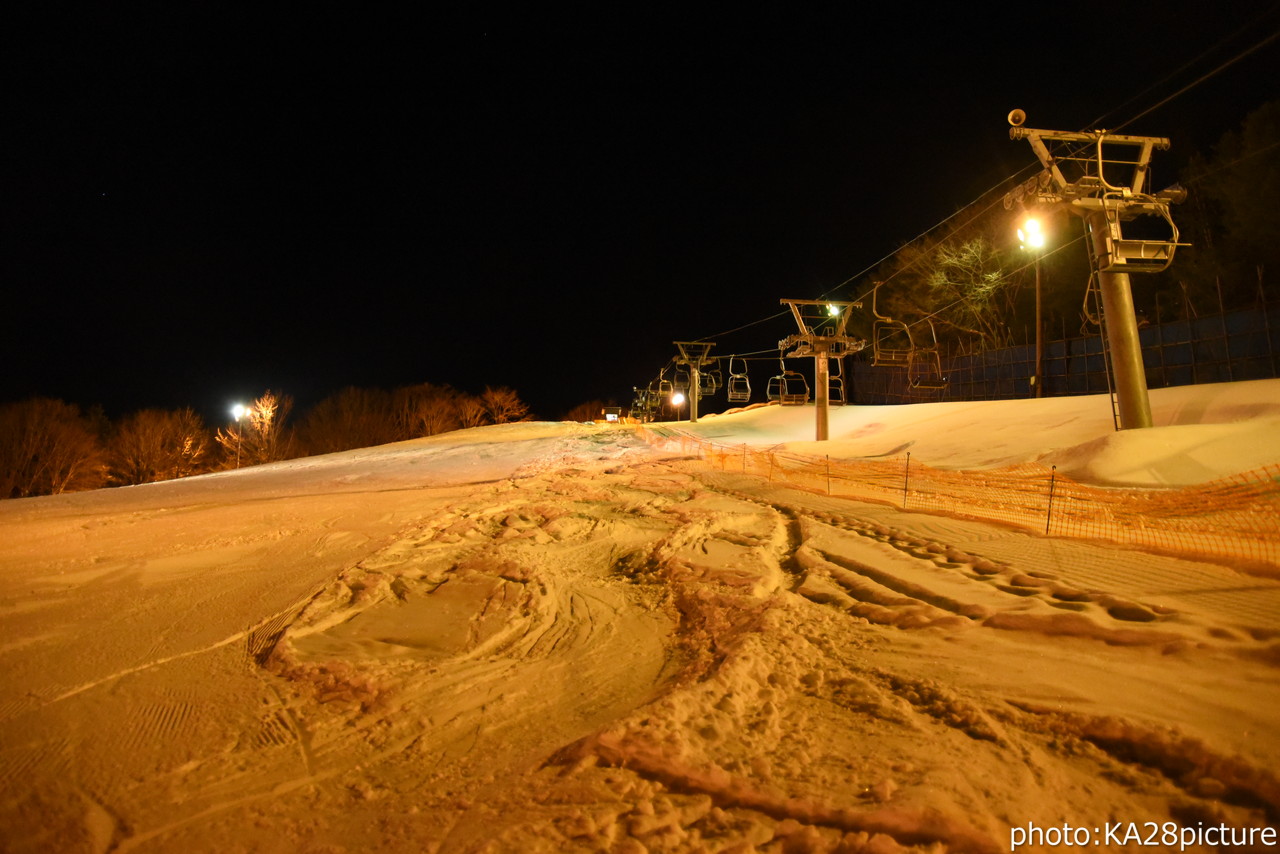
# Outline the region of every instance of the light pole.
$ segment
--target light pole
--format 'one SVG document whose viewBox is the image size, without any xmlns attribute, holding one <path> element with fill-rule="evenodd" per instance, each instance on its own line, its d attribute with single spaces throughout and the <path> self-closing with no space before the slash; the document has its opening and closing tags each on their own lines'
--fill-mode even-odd
<svg viewBox="0 0 1280 854">
<path fill-rule="evenodd" d="M 1043 359 L 1041 263 L 1042 251 L 1045 244 L 1045 238 L 1040 221 L 1033 217 L 1028 217 L 1017 231 L 1022 249 L 1032 251 L 1034 255 L 1035 283 L 1035 363 L 1033 379 L 1034 396 L 1038 398 L 1043 396 L 1043 380 L 1042 363 Z"/>
<path fill-rule="evenodd" d="M 231 412 L 236 422 L 236 436 L 237 440 L 236 445 L 236 468 L 240 468 L 240 462 L 242 435 L 241 420 L 248 411 L 247 407 L 238 403 L 232 407 Z"/>
<path fill-rule="evenodd" d="M 686 397 L 681 391 L 676 391 L 670 396 L 669 400 L 675 411 L 676 420 L 679 421 L 679 409 L 686 402 Z"/>
</svg>

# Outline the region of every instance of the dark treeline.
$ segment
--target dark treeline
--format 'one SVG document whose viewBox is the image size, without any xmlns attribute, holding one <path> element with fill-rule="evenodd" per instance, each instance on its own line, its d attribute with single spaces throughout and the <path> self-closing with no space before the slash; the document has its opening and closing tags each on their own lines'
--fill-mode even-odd
<svg viewBox="0 0 1280 854">
<path fill-rule="evenodd" d="M 426 383 L 392 390 L 347 388 L 321 401 L 294 423 L 290 397 L 267 391 L 226 428 L 210 429 L 192 409 L 138 411 L 112 424 L 98 408 L 87 412 L 60 400 L 41 398 L 0 405 L 0 499 L 46 495 L 114 486 L 137 485 L 227 469 L 435 435 L 464 428 L 528 420 L 529 408 L 510 387 L 488 387 L 476 396 L 444 385 Z"/>
</svg>

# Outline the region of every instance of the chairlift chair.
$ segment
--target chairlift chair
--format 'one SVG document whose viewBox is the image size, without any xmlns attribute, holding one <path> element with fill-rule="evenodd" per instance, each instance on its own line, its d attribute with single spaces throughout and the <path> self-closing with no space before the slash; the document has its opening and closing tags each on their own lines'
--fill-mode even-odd
<svg viewBox="0 0 1280 854">
<path fill-rule="evenodd" d="M 1179 243 L 1180 234 L 1169 213 L 1167 204 L 1155 206 L 1158 214 L 1166 224 L 1170 233 L 1168 240 L 1139 239 L 1123 236 L 1123 219 L 1113 207 L 1106 205 L 1106 201 L 1112 199 L 1128 199 L 1127 195 L 1115 192 L 1103 193 L 1104 209 L 1110 227 L 1105 239 L 1106 251 L 1099 259 L 1098 268 L 1104 272 L 1158 273 L 1163 271 L 1171 265 L 1177 247 L 1185 244 Z"/>
<path fill-rule="evenodd" d="M 705 370 L 700 371 L 699 376 L 699 391 L 700 397 L 709 397 L 715 394 L 723 385 L 723 379 L 718 360 L 708 363 L 712 366 Z"/>
<path fill-rule="evenodd" d="M 775 401 L 782 405 L 802 405 L 808 403 L 810 391 L 807 381 L 801 373 L 786 369 L 785 360 L 780 359 L 782 370 L 780 374 L 770 378 L 768 388 L 767 396 L 770 401 Z"/>
<path fill-rule="evenodd" d="M 670 397 L 676 389 L 672 381 L 664 378 L 660 378 L 650 385 L 650 397 L 656 397 L 660 399 L 664 397 Z"/>
<path fill-rule="evenodd" d="M 796 371 L 785 370 L 779 377 L 781 381 L 781 390 L 779 400 L 780 405 L 803 405 L 809 402 L 810 388 L 804 376 Z"/>
<path fill-rule="evenodd" d="M 631 408 L 631 415 L 638 421 L 642 423 L 646 423 L 652 420 L 653 401 L 648 388 L 643 388 L 633 387 L 633 400 Z"/>
<path fill-rule="evenodd" d="M 688 393 L 690 386 L 690 376 L 688 370 L 681 368 L 676 368 L 674 372 L 672 383 L 674 390 L 683 393 Z"/>
<path fill-rule="evenodd" d="M 908 367 L 908 379 L 912 388 L 932 390 L 940 390 L 947 386 L 948 378 L 943 374 L 935 328 L 930 319 L 924 318 L 930 330 L 931 345 L 927 347 L 919 347 L 913 346 Z"/>
<path fill-rule="evenodd" d="M 748 402 L 751 396 L 750 380 L 745 372 L 745 366 L 742 373 L 733 372 L 733 359 L 731 355 L 729 367 L 730 372 L 727 389 L 727 399 L 731 402 L 737 403 Z"/>
<path fill-rule="evenodd" d="M 828 405 L 844 405 L 846 401 L 845 388 L 843 374 L 843 358 L 835 358 L 828 363 L 835 365 L 835 370 L 828 373 Z"/>
<path fill-rule="evenodd" d="M 872 312 L 874 319 L 871 339 L 872 347 L 872 366 L 908 365 L 911 361 L 912 352 L 914 348 L 909 329 L 904 322 L 879 314 L 876 308 L 878 286 L 872 290 Z"/>
<path fill-rule="evenodd" d="M 658 378 L 652 381 L 648 389 L 647 400 L 647 405 L 651 418 L 656 416 L 668 403 L 675 390 L 674 385 L 671 380 L 666 379 L 664 374 L 660 374 Z"/>
</svg>

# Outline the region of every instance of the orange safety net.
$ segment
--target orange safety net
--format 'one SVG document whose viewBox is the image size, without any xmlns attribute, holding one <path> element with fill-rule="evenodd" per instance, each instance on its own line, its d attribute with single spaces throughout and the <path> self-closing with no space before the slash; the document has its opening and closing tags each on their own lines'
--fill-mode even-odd
<svg viewBox="0 0 1280 854">
<path fill-rule="evenodd" d="M 639 432 L 651 445 L 679 445 L 683 453 L 699 457 L 719 469 L 754 475 L 835 496 L 889 503 L 906 509 L 1001 522 L 1056 536 L 1103 540 L 1181 554 L 1225 557 L 1239 561 L 1280 566 L 1280 465 L 1273 465 L 1194 486 L 1162 489 L 1103 487 L 1082 484 L 1041 465 L 1031 464 L 988 470 L 949 471 L 926 466 L 905 456 L 876 460 L 834 460 L 773 449 L 714 443 L 668 428 L 643 426 Z"/>
</svg>

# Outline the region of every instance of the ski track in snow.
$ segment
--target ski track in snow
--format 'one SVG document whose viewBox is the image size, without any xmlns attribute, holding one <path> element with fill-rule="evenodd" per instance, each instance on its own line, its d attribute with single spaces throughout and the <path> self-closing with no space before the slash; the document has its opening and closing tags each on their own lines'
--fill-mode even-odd
<svg viewBox="0 0 1280 854">
<path fill-rule="evenodd" d="M 0 693 L 0 808 L 12 851 L 296 850 L 326 846 L 402 851 L 1004 850 L 1010 824 L 1168 820 L 1274 825 L 1280 810 L 1276 719 L 1280 584 L 1212 564 L 1031 535 L 1006 528 L 816 495 L 652 451 L 626 432 L 586 430 L 545 442 L 527 459 L 498 446 L 509 468 L 481 485 L 403 489 L 396 514 L 358 491 L 317 531 L 300 518 L 284 544 L 266 533 L 284 517 L 263 500 L 268 527 L 233 539 L 202 535 L 202 552 L 280 568 L 278 583 L 263 589 L 228 562 L 212 567 L 178 553 L 153 572 L 191 578 L 181 600 L 145 596 L 158 582 L 134 562 L 81 575 L 57 589 L 68 622 L 106 602 L 131 622 L 98 621 L 72 685 L 58 668 L 25 667 Z M 12 613 L 28 613 L 30 635 L 4 637 L 3 660 L 55 663 L 73 628 L 39 622 L 40 598 L 6 588 Z M 241 614 L 258 602 L 251 627 L 212 638 L 200 612 Z M 154 626 L 170 600 L 191 626 L 139 639 L 129 623 Z M 384 520 L 377 536 L 350 537 L 336 520 L 366 512 Z M 331 570 L 313 566 L 284 546 L 301 540 L 314 557 L 345 558 Z"/>
</svg>

